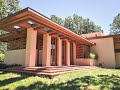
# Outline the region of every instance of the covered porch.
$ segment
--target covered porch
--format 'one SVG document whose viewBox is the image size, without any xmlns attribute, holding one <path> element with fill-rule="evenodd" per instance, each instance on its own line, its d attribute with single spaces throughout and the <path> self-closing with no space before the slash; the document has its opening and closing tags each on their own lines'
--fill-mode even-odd
<svg viewBox="0 0 120 90">
<path fill-rule="evenodd" d="M 5 61 L 6 64 L 20 64 L 23 66 L 28 67 L 47 66 L 64 66 L 77 65 L 77 64 L 76 60 L 79 58 L 83 58 L 87 56 L 85 55 L 88 55 L 90 51 L 90 46 L 94 44 L 94 43 L 74 33 L 68 29 L 55 23 L 48 18 L 41 14 L 30 8 L 26 8 L 18 12 L 13 15 L 9 16 L 6 18 L 0 21 L 0 29 L 5 31 L 9 32 L 8 34 L 0 36 L 0 41 L 3 42 L 7 42 L 7 50 L 5 54 L 6 54 Z"/>
</svg>

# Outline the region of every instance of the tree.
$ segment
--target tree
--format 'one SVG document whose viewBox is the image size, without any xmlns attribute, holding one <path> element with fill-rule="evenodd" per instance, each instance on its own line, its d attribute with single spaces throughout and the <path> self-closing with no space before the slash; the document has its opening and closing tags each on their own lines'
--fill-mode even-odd
<svg viewBox="0 0 120 90">
<path fill-rule="evenodd" d="M 71 17 L 70 16 L 66 18 L 65 17 L 64 26 L 65 27 L 69 29 L 74 32 L 75 32 L 74 27 L 74 23 Z"/>
<path fill-rule="evenodd" d="M 72 16 L 69 16 L 64 19 L 62 19 L 54 15 L 51 16 L 55 16 L 51 18 L 51 20 L 69 29 L 75 33 L 79 35 L 93 32 L 100 32 L 101 31 L 102 33 L 101 27 L 97 25 L 93 24 L 95 23 L 91 21 L 87 18 L 88 19 L 83 19 L 82 17 L 75 14 L 71 17 Z"/>
<path fill-rule="evenodd" d="M 0 19 L 2 19 L 8 16 L 9 15 L 10 15 L 20 10 L 19 1 L 20 0 L 0 0 Z M 0 53 L 4 53 L 6 49 L 7 48 L 6 43 L 0 42 Z M 8 33 L 7 32 L 0 30 L 0 35 L 4 34 Z"/>
<path fill-rule="evenodd" d="M 114 18 L 114 19 L 112 23 L 111 25 L 110 23 L 110 34 L 120 34 L 120 13 L 115 17 Z"/>
<path fill-rule="evenodd" d="M 52 21 L 56 22 L 58 24 L 63 26 L 64 24 L 64 20 L 63 20 L 55 15 L 51 15 L 51 17 L 50 17 Z"/>
<path fill-rule="evenodd" d="M 7 17 L 7 16 L 12 14 L 20 10 L 19 1 L 20 0 L 0 0 L 0 19 Z"/>
</svg>

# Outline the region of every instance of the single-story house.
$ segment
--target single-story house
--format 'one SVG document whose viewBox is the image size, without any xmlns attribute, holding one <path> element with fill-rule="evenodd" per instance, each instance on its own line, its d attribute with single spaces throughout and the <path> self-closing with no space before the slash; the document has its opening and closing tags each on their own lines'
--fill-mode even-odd
<svg viewBox="0 0 120 90">
<path fill-rule="evenodd" d="M 102 65 L 102 66 L 111 68 L 120 67 L 119 42 L 120 42 L 119 35 L 117 35 L 103 36 L 103 34 L 99 32 L 100 33 L 93 33 L 82 35 L 81 36 L 74 33 L 70 30 L 52 21 L 48 18 L 40 13 L 30 8 L 26 8 L 16 13 L 1 20 L 0 21 L 0 29 L 8 32 L 9 33 L 0 36 L 0 42 L 7 42 L 7 50 L 5 53 L 5 61 L 4 59 L 5 64 L 20 64 L 23 66 L 28 67 L 49 66 L 60 66 L 79 65 Z M 97 61 L 89 58 L 89 52 L 93 52 L 98 54 L 98 59 Z"/>
<path fill-rule="evenodd" d="M 61 26 L 54 22 L 50 20 L 50 19 L 36 11 L 30 8 L 26 8 L 16 13 L 1 20 L 0 21 L 0 29 L 6 31 L 10 33 L 8 33 L 0 36 L 0 42 L 7 42 L 7 50 L 5 54 L 5 61 L 4 59 L 5 64 L 20 64 L 23 66 L 29 67 L 42 66 L 64 66 L 75 65 L 78 63 L 79 59 L 83 60 L 86 54 L 87 55 L 88 55 L 90 51 L 90 47 L 95 44 L 91 41 L 86 39 L 85 38 L 74 33 L 68 29 L 62 26 Z M 88 61 L 87 63 L 90 64 L 89 61 L 91 60 L 85 60 Z"/>
</svg>

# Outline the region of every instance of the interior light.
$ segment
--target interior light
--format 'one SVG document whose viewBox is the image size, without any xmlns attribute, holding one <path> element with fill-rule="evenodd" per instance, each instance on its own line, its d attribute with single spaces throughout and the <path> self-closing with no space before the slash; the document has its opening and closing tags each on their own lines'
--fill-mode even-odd
<svg viewBox="0 0 120 90">
<path fill-rule="evenodd" d="M 16 29 L 20 29 L 20 26 L 15 26 L 12 28 Z"/>
<path fill-rule="evenodd" d="M 30 21 L 26 22 L 31 25 L 36 24 L 34 22 Z"/>
</svg>

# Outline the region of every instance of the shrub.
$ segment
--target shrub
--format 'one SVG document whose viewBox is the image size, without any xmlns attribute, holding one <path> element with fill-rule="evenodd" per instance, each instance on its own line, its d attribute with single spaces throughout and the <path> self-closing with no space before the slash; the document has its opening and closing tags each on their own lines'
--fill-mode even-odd
<svg viewBox="0 0 120 90">
<path fill-rule="evenodd" d="M 6 69 L 7 67 L 7 65 L 2 63 L 0 65 L 0 69 Z"/>
<path fill-rule="evenodd" d="M 18 66 L 23 66 L 19 64 L 14 64 L 8 65 L 4 64 L 0 64 L 0 69 L 3 69 L 10 68 Z"/>
<path fill-rule="evenodd" d="M 93 53 L 91 53 L 90 52 L 89 57 L 93 59 L 97 59 L 97 57 L 98 59 L 97 54 Z"/>
<path fill-rule="evenodd" d="M 3 61 L 5 57 L 5 54 L 0 53 L 0 61 Z"/>
</svg>

